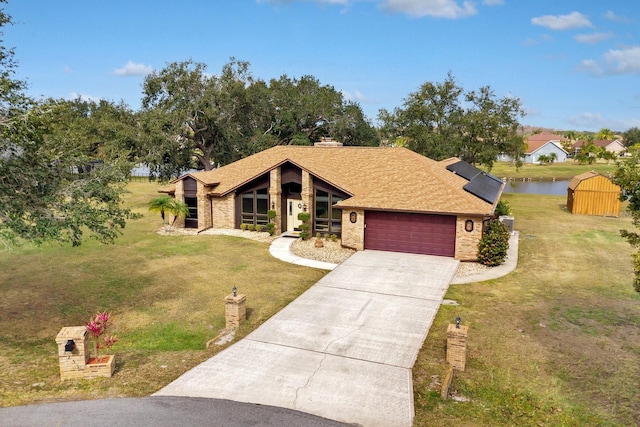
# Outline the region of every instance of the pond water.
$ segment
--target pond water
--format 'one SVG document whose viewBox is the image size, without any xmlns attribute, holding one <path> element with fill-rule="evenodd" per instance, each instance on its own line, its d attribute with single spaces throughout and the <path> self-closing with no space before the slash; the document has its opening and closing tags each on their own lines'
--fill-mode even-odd
<svg viewBox="0 0 640 427">
<path fill-rule="evenodd" d="M 566 195 L 569 181 L 565 180 L 553 181 L 519 181 L 513 180 L 507 182 L 504 189 L 504 193 L 515 193 L 534 194 L 557 195 Z"/>
</svg>

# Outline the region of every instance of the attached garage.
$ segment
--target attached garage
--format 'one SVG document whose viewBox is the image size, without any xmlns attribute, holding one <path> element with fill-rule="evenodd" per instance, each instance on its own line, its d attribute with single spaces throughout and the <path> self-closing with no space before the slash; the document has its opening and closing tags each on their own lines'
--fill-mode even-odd
<svg viewBox="0 0 640 427">
<path fill-rule="evenodd" d="M 394 212 L 366 211 L 365 216 L 365 232 L 364 247 L 367 249 L 454 257 L 455 253 L 456 229 L 456 217 L 448 215 L 432 215 L 412 213 Z"/>
</svg>

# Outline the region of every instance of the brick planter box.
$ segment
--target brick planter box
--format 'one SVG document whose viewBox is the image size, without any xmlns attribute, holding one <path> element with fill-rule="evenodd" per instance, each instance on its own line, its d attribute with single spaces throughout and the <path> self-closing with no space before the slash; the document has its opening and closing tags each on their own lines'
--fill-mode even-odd
<svg viewBox="0 0 640 427">
<path fill-rule="evenodd" d="M 111 377 L 115 369 L 115 355 L 108 355 L 106 356 L 101 356 L 99 362 L 94 358 L 90 358 L 85 368 L 85 378 L 104 377 Z"/>
</svg>

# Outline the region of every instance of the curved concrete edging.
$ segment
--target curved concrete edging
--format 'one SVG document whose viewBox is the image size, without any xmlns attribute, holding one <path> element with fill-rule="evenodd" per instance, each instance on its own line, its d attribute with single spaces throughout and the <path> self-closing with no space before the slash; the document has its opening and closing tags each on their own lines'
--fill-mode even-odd
<svg viewBox="0 0 640 427">
<path fill-rule="evenodd" d="M 507 253 L 507 257 L 504 264 L 492 268 L 484 272 L 472 275 L 461 277 L 454 277 L 450 284 L 463 284 L 479 282 L 490 280 L 502 277 L 514 271 L 517 266 L 519 245 L 519 231 L 514 231 L 509 240 L 509 247 Z"/>
<path fill-rule="evenodd" d="M 336 268 L 338 264 L 313 260 L 300 257 L 292 254 L 290 248 L 295 239 L 290 237 L 277 237 L 271 244 L 269 250 L 272 256 L 283 261 L 298 265 L 316 268 L 326 270 L 332 270 Z"/>
</svg>

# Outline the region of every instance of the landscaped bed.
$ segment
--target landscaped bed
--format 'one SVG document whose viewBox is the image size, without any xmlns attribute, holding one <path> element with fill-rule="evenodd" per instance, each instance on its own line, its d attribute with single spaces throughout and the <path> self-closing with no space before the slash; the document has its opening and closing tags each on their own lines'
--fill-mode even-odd
<svg viewBox="0 0 640 427">
<path fill-rule="evenodd" d="M 267 243 L 223 235 L 163 236 L 157 232 L 161 225 L 160 215 L 147 213 L 146 205 L 155 195 L 156 184 L 132 183 L 128 202 L 146 217 L 130 224 L 115 245 L 105 246 L 90 241 L 79 248 L 53 245 L 39 248 L 26 247 L 0 251 L 0 404 L 4 406 L 63 400 L 149 395 L 225 346 L 205 350 L 205 343 L 224 327 L 224 299 L 234 285 L 247 297 L 248 319 L 235 336 L 240 339 L 326 274 L 322 271 L 284 263 L 270 256 Z M 455 425 L 637 425 L 640 403 L 637 386 L 640 382 L 640 295 L 632 289 L 631 249 L 618 235 L 619 228 L 631 228 L 630 219 L 574 216 L 565 209 L 563 196 L 505 195 L 512 207 L 520 235 L 520 253 L 517 271 L 505 277 L 488 282 L 451 286 L 445 298 L 459 304 L 442 306 L 414 368 L 416 425 L 442 426 Z M 111 379 L 59 381 L 55 336 L 62 326 L 83 325 L 97 310 L 112 310 L 119 342 L 110 350 L 117 355 L 116 371 Z M 446 328 L 458 314 L 469 328 L 467 371 L 455 375 L 451 389 L 462 402 L 439 399 L 439 386 L 445 366 Z"/>
</svg>

